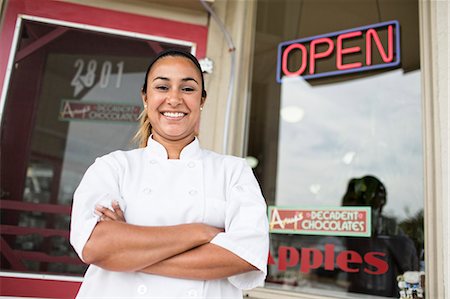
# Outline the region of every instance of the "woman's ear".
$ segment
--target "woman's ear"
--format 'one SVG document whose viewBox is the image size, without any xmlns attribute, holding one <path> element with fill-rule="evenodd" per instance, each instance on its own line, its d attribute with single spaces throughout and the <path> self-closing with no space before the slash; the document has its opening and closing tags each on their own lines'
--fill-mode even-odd
<svg viewBox="0 0 450 299">
<path fill-rule="evenodd" d="M 200 106 L 203 107 L 205 103 L 206 99 L 206 95 L 204 96 L 202 96 L 201 101 L 201 102 Z"/>
<path fill-rule="evenodd" d="M 145 106 L 146 108 L 147 102 L 146 104 L 147 100 L 147 96 L 146 93 L 142 92 L 141 91 L 141 96 L 144 108 Z"/>
</svg>

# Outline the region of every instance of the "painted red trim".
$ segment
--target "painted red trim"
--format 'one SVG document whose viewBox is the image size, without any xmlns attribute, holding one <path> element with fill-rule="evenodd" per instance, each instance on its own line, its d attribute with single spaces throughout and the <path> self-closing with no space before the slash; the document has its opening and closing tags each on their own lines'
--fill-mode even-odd
<svg viewBox="0 0 450 299">
<path fill-rule="evenodd" d="M 18 258 L 22 260 L 30 260 L 37 261 L 45 263 L 59 263 L 77 265 L 84 265 L 84 264 L 78 257 L 62 256 L 52 256 L 42 252 L 30 251 L 18 250 L 14 250 L 15 253 Z"/>
<path fill-rule="evenodd" d="M 3 87 L 9 55 L 11 49 L 15 26 L 18 15 L 23 14 L 89 25 L 134 32 L 188 41 L 196 43 L 196 56 L 200 58 L 205 57 L 206 53 L 207 34 L 208 30 L 207 26 L 198 25 L 181 22 L 162 19 L 92 7 L 59 1 L 49 0 L 6 0 L 5 16 L 0 35 L 0 43 L 2 50 L 0 53 L 0 92 Z"/>
<path fill-rule="evenodd" d="M 25 202 L 17 200 L 0 200 L 0 205 L 2 209 L 10 210 L 27 211 L 43 212 L 48 213 L 60 214 L 71 215 L 71 206 L 67 205 L 44 204 L 38 203 L 33 203 Z"/>
<path fill-rule="evenodd" d="M 1 251 L 2 256 L 10 263 L 13 268 L 14 269 L 18 271 L 27 271 L 26 267 L 23 263 L 16 255 L 14 251 L 4 239 L 1 235 L 0 237 L 0 241 Z"/>
<path fill-rule="evenodd" d="M 18 226 L 8 225 L 1 225 L 0 223 L 0 228 L 1 234 L 6 235 L 22 235 L 37 234 L 43 237 L 59 236 L 64 238 L 69 239 L 70 234 L 68 230 L 52 229 L 47 228 L 29 227 Z"/>
<path fill-rule="evenodd" d="M 71 299 L 75 297 L 80 287 L 81 282 L 62 281 L 37 279 L 8 277 L 0 277 L 0 296 L 16 296 L 40 298 L 48 298 Z"/>
</svg>

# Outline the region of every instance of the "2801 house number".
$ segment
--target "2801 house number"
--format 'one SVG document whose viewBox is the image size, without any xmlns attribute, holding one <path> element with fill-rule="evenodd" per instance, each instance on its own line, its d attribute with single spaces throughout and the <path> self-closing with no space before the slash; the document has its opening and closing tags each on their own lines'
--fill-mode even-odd
<svg viewBox="0 0 450 299">
<path fill-rule="evenodd" d="M 111 61 L 107 60 L 102 63 L 100 72 L 97 71 L 99 63 L 93 59 L 89 60 L 87 63 L 82 59 L 77 59 L 74 64 L 76 71 L 70 85 L 74 87 L 74 92 L 73 96 L 76 97 L 82 91 L 86 88 L 91 88 L 97 81 L 100 88 L 104 88 L 108 87 L 111 83 L 116 88 L 120 88 L 123 74 L 124 67 L 124 63 L 122 60 L 114 65 L 116 71 L 116 75 L 115 82 L 111 82 L 111 75 L 113 71 L 113 64 Z"/>
</svg>

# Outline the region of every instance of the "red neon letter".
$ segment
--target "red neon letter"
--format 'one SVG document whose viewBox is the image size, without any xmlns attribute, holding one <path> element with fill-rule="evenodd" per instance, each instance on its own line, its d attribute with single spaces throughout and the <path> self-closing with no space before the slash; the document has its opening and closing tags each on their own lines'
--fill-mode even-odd
<svg viewBox="0 0 450 299">
<path fill-rule="evenodd" d="M 380 275 L 378 274 L 383 274 L 387 272 L 389 267 L 388 263 L 384 260 L 380 258 L 377 258 L 377 256 L 383 257 L 387 255 L 386 254 L 382 252 L 368 252 L 364 257 L 365 262 L 369 264 L 369 265 L 375 267 L 376 269 L 377 270 L 373 271 L 368 268 L 365 268 L 364 271 L 365 272 L 369 274 Z"/>
<path fill-rule="evenodd" d="M 301 259 L 300 272 L 307 273 L 312 269 L 317 269 L 322 264 L 323 260 L 323 255 L 321 251 L 317 249 L 309 248 L 303 248 L 301 252 Z"/>
<path fill-rule="evenodd" d="M 342 251 L 338 256 L 336 262 L 339 268 L 345 272 L 348 272 L 355 273 L 359 272 L 359 268 L 350 268 L 348 264 L 351 263 L 356 263 L 361 264 L 362 262 L 362 257 L 355 251 L 347 250 L 349 251 Z"/>
<path fill-rule="evenodd" d="M 336 60 L 336 65 L 337 69 L 342 70 L 361 67 L 362 63 L 361 62 L 357 62 L 344 65 L 342 63 L 342 56 L 345 54 L 356 53 L 361 51 L 361 47 L 354 47 L 343 49 L 342 46 L 342 40 L 344 39 L 356 37 L 362 35 L 362 31 L 355 31 L 357 32 L 352 32 L 339 35 L 337 39 L 337 44 L 336 49 L 337 53 Z"/>
<path fill-rule="evenodd" d="M 314 40 L 311 42 L 310 47 L 310 57 L 309 74 L 313 74 L 315 70 L 315 63 L 316 59 L 323 58 L 329 56 L 332 52 L 334 48 L 334 46 L 333 41 L 329 38 L 319 38 L 321 39 Z M 320 44 L 318 43 L 327 43 L 329 47 L 328 48 L 325 52 L 317 53 L 316 52 L 316 44 Z"/>
<path fill-rule="evenodd" d="M 283 74 L 289 77 L 292 77 L 299 76 L 303 73 L 306 68 L 307 51 L 304 45 L 300 44 L 291 44 L 284 50 L 282 58 L 282 68 Z M 288 62 L 288 56 L 290 52 L 291 51 L 296 48 L 301 50 L 302 54 L 302 60 L 300 68 L 295 72 L 291 72 L 289 71 L 287 66 Z"/>
<path fill-rule="evenodd" d="M 278 252 L 279 257 L 279 261 L 278 270 L 281 271 L 285 271 L 287 267 L 287 266 L 291 267 L 296 265 L 298 263 L 299 259 L 299 253 L 296 248 L 292 247 L 280 246 Z M 287 260 L 287 254 L 289 250 L 289 263 Z"/>
<path fill-rule="evenodd" d="M 391 25 L 389 26 L 388 27 L 388 54 L 385 52 L 379 37 L 377 33 L 374 29 L 369 29 L 366 34 L 366 64 L 371 66 L 372 62 L 372 54 L 371 52 L 372 48 L 372 44 L 370 39 L 372 35 L 374 40 L 382 59 L 385 63 L 391 62 L 392 61 L 394 56 L 393 49 L 394 48 L 393 43 L 393 26 Z"/>
</svg>

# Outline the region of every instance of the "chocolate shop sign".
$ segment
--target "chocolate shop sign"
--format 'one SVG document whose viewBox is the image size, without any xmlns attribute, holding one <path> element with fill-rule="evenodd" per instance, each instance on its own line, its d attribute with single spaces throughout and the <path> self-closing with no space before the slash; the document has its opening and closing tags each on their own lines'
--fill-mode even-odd
<svg viewBox="0 0 450 299">
<path fill-rule="evenodd" d="M 400 64 L 400 28 L 398 21 L 395 20 L 386 22 L 310 37 L 288 41 L 280 43 L 278 47 L 277 68 L 277 82 L 281 83 L 282 77 L 300 77 L 307 79 L 339 75 L 348 73 L 352 73 L 397 66 Z M 318 68 L 317 64 L 326 62 L 326 68 Z M 381 58 L 380 63 L 374 63 L 374 59 L 375 55 Z"/>
<path fill-rule="evenodd" d="M 345 207 L 323 208 L 309 208 L 303 209 L 292 207 L 284 207 L 270 206 L 268 211 L 269 215 L 269 225 L 271 233 L 292 234 L 317 235 L 344 236 L 350 236 L 369 237 L 371 234 L 371 211 L 370 207 Z"/>
<path fill-rule="evenodd" d="M 64 100 L 61 102 L 60 115 L 58 119 L 68 121 L 76 120 L 81 121 L 97 121 L 120 122 L 136 122 L 141 112 L 141 106 L 135 105 L 112 103 L 93 102 L 73 100 Z"/>
</svg>

